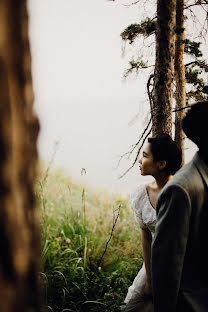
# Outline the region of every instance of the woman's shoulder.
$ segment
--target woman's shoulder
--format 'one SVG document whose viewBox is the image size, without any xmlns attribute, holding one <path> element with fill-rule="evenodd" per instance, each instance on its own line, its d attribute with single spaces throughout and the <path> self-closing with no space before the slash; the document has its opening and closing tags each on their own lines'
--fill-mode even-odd
<svg viewBox="0 0 208 312">
<path fill-rule="evenodd" d="M 144 202 L 146 195 L 146 186 L 147 185 L 143 184 L 139 186 L 130 194 L 129 204 L 132 209 L 132 210 L 136 211 L 141 210 L 144 204 Z"/>
<path fill-rule="evenodd" d="M 153 208 L 149 209 L 150 207 L 150 205 L 147 194 L 146 185 L 144 184 L 140 186 L 131 194 L 129 203 L 132 210 L 133 210 L 135 218 L 137 222 L 142 229 L 146 229 L 149 222 L 149 220 L 151 224 L 153 219 L 154 219 L 152 215 L 154 214 Z"/>
</svg>

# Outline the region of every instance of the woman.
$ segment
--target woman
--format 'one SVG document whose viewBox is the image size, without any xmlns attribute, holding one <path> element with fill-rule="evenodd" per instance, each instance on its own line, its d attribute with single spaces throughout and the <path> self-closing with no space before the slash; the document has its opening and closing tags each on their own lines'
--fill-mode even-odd
<svg viewBox="0 0 208 312">
<path fill-rule="evenodd" d="M 139 166 L 142 176 L 150 175 L 154 177 L 154 182 L 138 187 L 136 191 L 130 196 L 130 205 L 134 212 L 136 220 L 141 228 L 141 235 L 144 261 L 143 266 L 134 280 L 133 284 L 129 287 L 127 295 L 125 299 L 126 306 L 122 306 L 121 310 L 126 312 L 135 311 L 153 311 L 153 306 L 151 300 L 151 269 L 150 265 L 151 253 L 151 247 L 152 237 L 154 233 L 156 220 L 156 204 L 158 195 L 164 186 L 176 171 L 181 167 L 182 157 L 181 150 L 168 134 L 163 134 L 152 138 L 148 138 L 148 141 L 144 147 L 142 156 L 139 162 Z"/>
</svg>

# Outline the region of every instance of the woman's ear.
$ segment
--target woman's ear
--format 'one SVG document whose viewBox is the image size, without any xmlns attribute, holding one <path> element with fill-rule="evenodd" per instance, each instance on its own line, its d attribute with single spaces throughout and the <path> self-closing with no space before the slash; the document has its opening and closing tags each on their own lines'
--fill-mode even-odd
<svg viewBox="0 0 208 312">
<path fill-rule="evenodd" d="M 160 160 L 158 166 L 159 170 L 164 170 L 164 168 L 165 168 L 167 164 L 165 160 L 161 160 L 161 162 Z"/>
</svg>

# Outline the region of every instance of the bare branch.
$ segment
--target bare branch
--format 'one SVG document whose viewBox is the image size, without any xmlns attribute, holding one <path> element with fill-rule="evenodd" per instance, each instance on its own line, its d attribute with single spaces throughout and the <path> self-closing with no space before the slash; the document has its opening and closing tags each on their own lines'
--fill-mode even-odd
<svg viewBox="0 0 208 312">
<path fill-rule="evenodd" d="M 129 7 L 138 3 L 139 3 L 140 0 L 137 0 L 129 4 L 122 4 L 124 5 L 122 6 Z M 107 1 L 111 2 L 109 1 L 113 2 L 116 0 L 105 0 Z"/>
<path fill-rule="evenodd" d="M 129 8 L 130 7 L 139 3 L 140 2 L 142 1 L 140 0 L 134 0 L 136 1 L 129 3 L 131 4 L 123 4 L 124 6 Z M 144 5 L 145 5 L 148 0 L 146 0 L 145 2 L 144 0 Z"/>
<path fill-rule="evenodd" d="M 113 206 L 113 225 L 110 236 L 106 244 L 105 249 L 101 257 L 100 256 L 100 260 L 98 262 L 97 268 L 99 268 L 104 256 L 107 251 L 108 245 L 109 244 L 111 239 L 113 235 L 114 230 L 120 214 L 121 208 L 121 203 L 118 208 L 118 212 L 116 218 L 115 215 L 115 211 Z"/>
<path fill-rule="evenodd" d="M 149 127 L 151 123 L 151 117 L 146 127 L 140 137 L 137 143 L 133 144 L 133 148 L 128 152 L 127 152 L 121 156 L 119 160 L 117 168 L 119 166 L 121 161 L 124 157 L 128 155 L 128 159 L 129 158 L 131 154 L 132 154 L 136 147 L 137 147 L 144 136 Z"/>
<path fill-rule="evenodd" d="M 124 4 L 122 5 L 129 8 L 130 6 L 131 8 L 131 6 L 136 4 L 139 3 L 140 0 L 136 0 L 138 1 L 132 2 L 133 3 L 126 5 L 128 4 Z"/>
<path fill-rule="evenodd" d="M 208 64 L 204 61 L 199 61 L 195 60 L 197 61 L 193 61 L 186 64 L 183 66 L 187 67 L 191 65 L 196 65 L 203 69 L 207 72 L 208 70 Z"/>
<path fill-rule="evenodd" d="M 177 112 L 188 108 L 192 107 L 192 105 L 188 105 L 184 107 L 177 109 L 171 111 L 173 112 Z"/>
<path fill-rule="evenodd" d="M 151 85 L 151 81 L 154 77 L 154 74 L 151 74 L 147 82 L 147 91 L 149 99 L 151 111 L 152 111 L 153 107 L 153 103 L 152 94 L 153 90 L 150 91 L 150 87 L 152 84 Z"/>
<path fill-rule="evenodd" d="M 208 5 L 208 1 L 204 0 L 206 1 L 198 3 L 191 4 L 189 5 L 184 7 L 184 9 L 189 9 L 191 7 L 198 6 L 202 6 L 203 8 L 203 5 Z"/>
<path fill-rule="evenodd" d="M 146 139 L 149 135 L 151 133 L 152 127 L 150 129 L 144 138 L 141 144 L 141 146 L 140 146 L 135 159 L 131 166 L 119 177 L 119 179 L 123 178 L 134 166 L 138 158 L 140 152 L 144 144 Z M 136 143 L 134 148 L 138 145 L 138 141 L 137 144 Z M 148 123 L 148 127 L 149 125 L 150 123 Z M 151 120 L 149 121 L 151 122 Z M 148 129 L 147 127 L 146 129 Z M 144 135 L 144 132 L 143 133 Z"/>
<path fill-rule="evenodd" d="M 198 23 L 201 27 L 201 29 L 199 33 L 198 37 L 201 37 L 206 41 L 207 28 L 205 24 L 208 24 L 208 2 L 207 0 L 203 0 L 203 2 L 197 3 L 193 3 L 184 7 L 184 9 L 187 9 L 190 13 L 192 19 L 194 23 Z M 200 20 L 198 19 L 196 15 L 192 9 L 192 8 L 196 6 L 200 6 L 205 13 L 205 17 L 204 20 L 200 18 Z"/>
<path fill-rule="evenodd" d="M 151 132 L 152 128 L 152 126 L 148 132 L 148 129 L 151 123 L 151 117 L 147 125 L 139 139 L 137 143 L 134 144 L 132 150 L 128 152 L 121 156 L 118 166 L 119 166 L 121 160 L 127 155 L 131 155 L 137 146 L 138 146 L 142 139 L 143 137 L 143 140 L 139 148 L 136 156 L 134 161 L 130 167 L 119 177 L 119 179 L 123 178 L 134 166 L 138 158 L 140 152 L 144 144 L 146 139 Z M 192 105 L 187 105 L 187 106 L 177 109 L 172 110 L 173 113 L 192 107 Z"/>
</svg>

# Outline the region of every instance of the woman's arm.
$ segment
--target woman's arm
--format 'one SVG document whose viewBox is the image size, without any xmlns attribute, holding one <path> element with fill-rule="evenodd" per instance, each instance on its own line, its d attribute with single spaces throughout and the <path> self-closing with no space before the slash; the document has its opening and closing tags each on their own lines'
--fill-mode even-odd
<svg viewBox="0 0 208 312">
<path fill-rule="evenodd" d="M 147 229 L 141 229 L 142 246 L 143 250 L 143 256 L 145 265 L 146 273 L 147 278 L 145 288 L 145 293 L 146 295 L 150 295 L 151 293 L 151 247 L 152 237 L 151 232 Z"/>
</svg>

